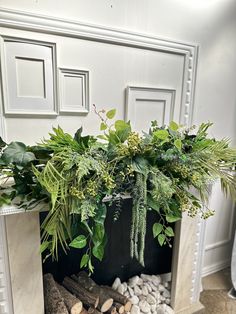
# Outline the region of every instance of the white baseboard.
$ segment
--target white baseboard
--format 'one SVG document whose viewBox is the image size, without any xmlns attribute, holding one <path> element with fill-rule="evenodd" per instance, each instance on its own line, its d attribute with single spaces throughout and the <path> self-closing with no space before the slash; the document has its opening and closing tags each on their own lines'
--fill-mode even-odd
<svg viewBox="0 0 236 314">
<path fill-rule="evenodd" d="M 230 259 L 223 261 L 207 266 L 203 268 L 202 273 L 202 277 L 204 277 L 219 271 L 230 266 L 230 261 L 231 263 Z"/>
</svg>

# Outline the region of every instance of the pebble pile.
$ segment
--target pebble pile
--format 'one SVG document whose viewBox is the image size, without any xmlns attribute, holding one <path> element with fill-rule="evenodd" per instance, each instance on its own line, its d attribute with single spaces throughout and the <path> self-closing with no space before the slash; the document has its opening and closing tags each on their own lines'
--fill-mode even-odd
<svg viewBox="0 0 236 314">
<path fill-rule="evenodd" d="M 170 302 L 170 283 L 166 281 L 162 281 L 161 276 L 141 274 L 141 276 L 135 276 L 129 279 L 129 281 L 121 283 L 120 279 L 116 278 L 112 286 L 113 289 L 124 295 L 130 299 L 133 305 L 130 314 L 174 314 L 173 309 L 169 306 Z"/>
</svg>

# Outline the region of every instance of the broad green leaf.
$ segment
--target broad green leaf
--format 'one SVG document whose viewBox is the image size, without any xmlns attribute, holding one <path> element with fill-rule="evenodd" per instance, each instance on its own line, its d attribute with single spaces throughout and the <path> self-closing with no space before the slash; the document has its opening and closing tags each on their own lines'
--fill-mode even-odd
<svg viewBox="0 0 236 314">
<path fill-rule="evenodd" d="M 172 223 L 180 220 L 181 218 L 182 217 L 178 217 L 173 215 L 166 215 L 166 221 L 170 223 Z"/>
<path fill-rule="evenodd" d="M 149 165 L 147 159 L 146 159 L 143 157 L 139 156 L 135 158 L 132 163 L 132 168 L 133 166 L 134 171 L 141 173 L 145 175 L 148 173 L 149 169 Z"/>
<path fill-rule="evenodd" d="M 177 131 L 179 128 L 179 126 L 176 122 L 172 121 L 171 121 L 169 126 L 172 131 Z"/>
<path fill-rule="evenodd" d="M 80 142 L 83 129 L 81 126 L 76 132 L 74 136 L 74 140 L 78 142 L 79 143 Z M 55 129 L 54 130 L 55 132 Z"/>
<path fill-rule="evenodd" d="M 2 155 L 2 159 L 7 163 L 14 163 L 18 165 L 23 166 L 32 161 L 35 160 L 35 156 L 32 152 L 28 152 L 25 144 L 20 142 L 11 142 L 4 151 Z"/>
<path fill-rule="evenodd" d="M 0 136 L 0 148 L 2 148 L 6 146 L 6 144 Z"/>
<path fill-rule="evenodd" d="M 130 128 L 130 125 L 123 120 L 117 120 L 115 123 L 115 127 L 116 131 L 122 131 L 126 129 L 126 128 Z"/>
<path fill-rule="evenodd" d="M 116 113 L 116 109 L 113 109 L 109 110 L 106 114 L 107 118 L 109 119 L 113 119 Z"/>
<path fill-rule="evenodd" d="M 99 260 L 102 261 L 104 254 L 104 246 L 102 242 L 101 244 L 93 247 L 92 252 L 95 257 Z"/>
<path fill-rule="evenodd" d="M 103 224 L 98 224 L 98 222 L 95 226 L 93 236 L 93 241 L 94 245 L 96 245 L 100 244 L 103 240 L 105 232 L 105 230 Z"/>
<path fill-rule="evenodd" d="M 155 137 L 159 139 L 164 141 L 165 140 L 169 137 L 169 134 L 167 130 L 159 130 L 157 132 L 156 130 L 153 134 L 154 136 Z"/>
<path fill-rule="evenodd" d="M 107 126 L 103 121 L 100 125 L 100 130 L 102 131 L 107 129 Z"/>
<path fill-rule="evenodd" d="M 155 223 L 153 226 L 153 234 L 154 238 L 158 236 L 162 231 L 163 229 L 163 225 L 159 223 Z"/>
<path fill-rule="evenodd" d="M 84 235 L 80 235 L 78 236 L 74 239 L 72 241 L 69 245 L 70 247 L 77 248 L 84 248 L 86 246 L 87 242 L 86 237 Z"/>
<path fill-rule="evenodd" d="M 160 207 L 158 203 L 149 195 L 147 197 L 147 205 L 153 209 L 154 210 L 158 212 L 160 211 Z"/>
<path fill-rule="evenodd" d="M 80 268 L 82 268 L 86 266 L 88 264 L 89 260 L 89 255 L 88 254 L 84 254 L 82 257 L 81 261 L 80 262 Z"/>
<path fill-rule="evenodd" d="M 163 245 L 165 241 L 166 237 L 165 235 L 161 233 L 161 234 L 158 235 L 158 241 L 160 245 L 160 246 L 164 246 Z"/>
<path fill-rule="evenodd" d="M 170 237 L 174 237 L 174 232 L 172 228 L 171 227 L 167 227 L 165 230 L 165 234 Z"/>
<path fill-rule="evenodd" d="M 180 139 L 176 139 L 174 142 L 174 146 L 175 145 L 177 149 L 181 151 L 182 147 L 182 141 Z"/>
<path fill-rule="evenodd" d="M 103 226 L 106 217 L 107 209 L 105 205 L 103 204 L 104 205 L 99 205 L 97 209 L 96 214 L 94 217 L 94 220 L 96 224 L 102 224 Z"/>
</svg>

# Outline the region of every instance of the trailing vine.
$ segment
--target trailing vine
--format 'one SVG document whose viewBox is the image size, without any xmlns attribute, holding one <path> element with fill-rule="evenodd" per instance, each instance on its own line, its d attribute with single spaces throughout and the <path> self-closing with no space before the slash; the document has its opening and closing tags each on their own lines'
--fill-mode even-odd
<svg viewBox="0 0 236 314">
<path fill-rule="evenodd" d="M 170 245 L 174 232 L 170 224 L 181 219 L 184 211 L 191 217 L 198 216 L 205 219 L 214 214 L 214 210 L 207 208 L 208 190 L 209 183 L 220 180 L 224 192 L 234 197 L 236 189 L 235 171 L 236 151 L 227 139 L 218 140 L 208 137 L 207 132 L 212 123 L 202 123 L 198 129 L 183 127 L 172 121 L 168 126 L 158 126 L 156 121 L 152 122 L 149 132 L 142 135 L 132 130 L 130 122 L 121 120 L 113 121 L 117 110 L 98 110 L 94 107 L 96 114 L 101 121 L 100 128 L 101 133 L 97 136 L 82 136 L 82 129 L 77 130 L 74 136 L 66 133 L 59 127 L 53 129 L 48 138 L 35 146 L 27 146 L 19 141 L 7 144 L 0 139 L 0 165 L 2 182 L 0 190 L 0 207 L 13 202 L 28 211 L 40 203 L 48 205 L 49 210 L 42 225 L 42 242 L 41 249 L 54 259 L 58 259 L 58 251 L 60 247 L 66 252 L 71 248 L 84 249 L 80 265 L 93 271 L 93 258 L 102 260 L 107 239 L 104 225 L 109 205 L 113 203 L 116 207 L 113 220 L 118 220 L 123 209 L 122 202 L 123 197 L 129 195 L 132 199 L 132 213 L 130 237 L 130 256 L 145 265 L 145 244 L 147 224 L 147 212 L 151 210 L 157 212 L 158 219 L 153 226 L 153 235 L 159 245 Z M 14 184 L 8 184 L 13 178 Z"/>
</svg>

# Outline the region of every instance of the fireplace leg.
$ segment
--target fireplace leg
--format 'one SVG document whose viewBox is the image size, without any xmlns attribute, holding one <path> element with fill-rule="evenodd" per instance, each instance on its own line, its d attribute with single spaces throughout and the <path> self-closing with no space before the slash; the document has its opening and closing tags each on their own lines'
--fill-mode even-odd
<svg viewBox="0 0 236 314">
<path fill-rule="evenodd" d="M 11 286 L 13 303 L 13 310 L 14 314 L 44 314 L 43 284 L 42 281 L 42 271 L 41 258 L 39 250 L 40 244 L 40 234 L 39 213 L 35 212 L 26 212 L 28 213 L 13 214 L 5 217 L 6 230 L 9 262 Z"/>
</svg>

